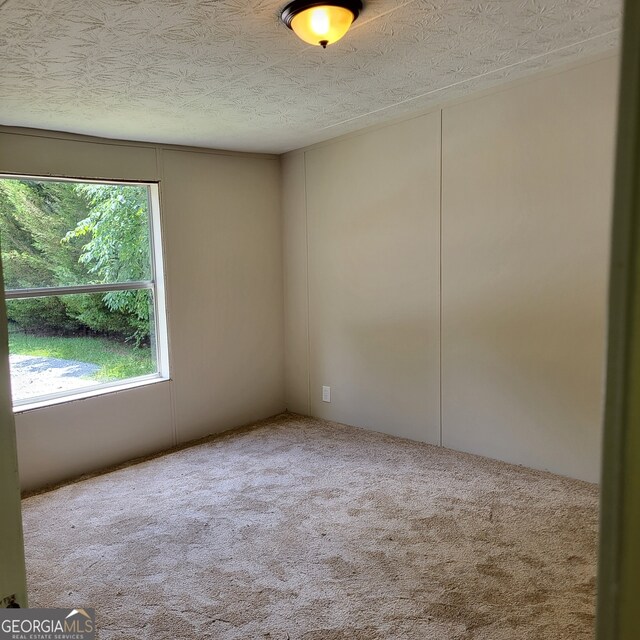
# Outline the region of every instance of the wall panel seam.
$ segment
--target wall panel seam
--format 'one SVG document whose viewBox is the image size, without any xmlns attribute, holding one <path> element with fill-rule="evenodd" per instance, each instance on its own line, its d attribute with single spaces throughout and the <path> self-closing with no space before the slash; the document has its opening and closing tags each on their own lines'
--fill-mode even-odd
<svg viewBox="0 0 640 640">
<path fill-rule="evenodd" d="M 167 257 L 166 245 L 165 228 L 164 222 L 166 218 L 166 212 L 163 211 L 163 199 L 162 195 L 163 189 L 164 173 L 163 150 L 161 146 L 155 146 L 156 164 L 156 169 L 159 182 L 160 220 L 162 245 L 162 253 L 165 264 L 163 265 L 164 277 L 165 303 L 167 316 L 166 320 L 167 332 L 167 342 L 169 365 L 169 399 L 171 415 L 171 434 L 173 446 L 177 446 L 178 440 L 177 412 L 175 398 L 175 386 L 173 380 L 172 368 L 173 364 L 171 342 L 170 309 L 172 308 L 170 304 L 170 289 L 167 285 L 167 279 L 166 275 L 167 269 L 166 261 Z"/>
<path fill-rule="evenodd" d="M 442 374 L 443 368 L 443 352 L 442 341 L 443 333 L 442 320 L 443 316 L 442 309 L 443 289 L 442 285 L 443 281 L 442 275 L 443 221 L 443 109 L 440 109 L 440 136 L 439 145 L 440 163 L 439 168 L 440 172 L 439 189 L 439 285 L 438 297 L 439 317 L 439 422 L 439 446 L 443 447 L 443 378 Z"/>
<path fill-rule="evenodd" d="M 311 373 L 310 320 L 310 300 L 309 277 L 309 240 L 308 217 L 307 179 L 307 167 L 306 158 L 307 154 L 305 150 L 303 154 L 304 184 L 303 183 L 304 193 L 305 219 L 305 273 L 306 295 L 306 321 L 307 363 L 307 414 L 311 416 Z"/>
</svg>

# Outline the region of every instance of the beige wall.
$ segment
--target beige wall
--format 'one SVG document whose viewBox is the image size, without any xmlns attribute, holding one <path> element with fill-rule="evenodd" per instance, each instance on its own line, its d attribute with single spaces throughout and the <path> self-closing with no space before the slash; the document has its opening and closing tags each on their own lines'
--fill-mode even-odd
<svg viewBox="0 0 640 640">
<path fill-rule="evenodd" d="M 617 64 L 611 59 L 446 109 L 443 115 L 443 366 L 442 370 L 444 445 L 595 481 L 599 479 L 610 214 L 612 191 Z"/>
<path fill-rule="evenodd" d="M 312 415 L 435 443 L 439 441 L 439 171 L 440 116 L 436 113 L 305 152 L 308 255 L 310 406 Z M 331 386 L 331 403 L 322 402 L 322 385 Z"/>
<path fill-rule="evenodd" d="M 285 375 L 286 403 L 289 411 L 310 415 L 309 392 L 309 370 L 308 361 L 309 337 L 307 275 L 307 234 L 305 161 L 303 153 L 282 156 L 281 175 L 283 226 L 284 286 L 285 352 Z"/>
<path fill-rule="evenodd" d="M 20 473 L 23 489 L 33 488 L 159 450 L 279 412 L 284 408 L 282 278 L 279 158 L 164 148 L 159 146 L 91 140 L 30 132 L 14 133 L 0 130 L 0 172 L 94 178 L 160 181 L 171 366 L 171 381 L 16 414 L 16 426 Z"/>
<path fill-rule="evenodd" d="M 279 160 L 174 151 L 163 151 L 162 203 L 164 220 L 172 369 L 175 380 L 175 405 L 178 442 L 182 442 L 277 413 L 283 409 L 283 298 L 279 168 Z"/>
<path fill-rule="evenodd" d="M 593 481 L 599 478 L 607 271 L 618 59 L 612 57 L 560 72 L 541 76 L 415 119 L 319 145 L 284 157 L 286 324 L 296 330 L 286 344 L 286 401 L 289 408 L 302 411 L 308 403 L 311 414 L 429 442 L 438 442 L 441 421 L 442 445 Z M 321 385 L 332 385 L 332 404 L 320 402 Z M 310 397 L 303 381 L 310 380 Z"/>
</svg>

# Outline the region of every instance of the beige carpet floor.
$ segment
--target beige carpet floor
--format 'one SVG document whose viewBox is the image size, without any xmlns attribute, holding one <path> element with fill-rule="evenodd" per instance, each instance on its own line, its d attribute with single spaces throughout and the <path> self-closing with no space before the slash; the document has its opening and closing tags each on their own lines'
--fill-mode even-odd
<svg viewBox="0 0 640 640">
<path fill-rule="evenodd" d="M 577 640 L 593 638 L 598 491 L 594 485 L 367 431 L 287 414 L 184 450 L 23 500 L 30 606 L 96 607 L 100 638 L 260 640 L 469 640 Z"/>
</svg>

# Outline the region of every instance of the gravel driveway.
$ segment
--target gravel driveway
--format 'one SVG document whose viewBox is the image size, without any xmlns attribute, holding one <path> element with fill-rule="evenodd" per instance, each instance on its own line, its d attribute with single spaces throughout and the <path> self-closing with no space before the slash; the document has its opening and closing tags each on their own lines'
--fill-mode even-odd
<svg viewBox="0 0 640 640">
<path fill-rule="evenodd" d="M 10 355 L 10 359 L 12 394 L 14 400 L 21 400 L 47 394 L 90 386 L 96 384 L 95 380 L 86 378 L 98 371 L 100 367 L 94 364 L 76 361 L 45 357 L 20 355 Z"/>
</svg>

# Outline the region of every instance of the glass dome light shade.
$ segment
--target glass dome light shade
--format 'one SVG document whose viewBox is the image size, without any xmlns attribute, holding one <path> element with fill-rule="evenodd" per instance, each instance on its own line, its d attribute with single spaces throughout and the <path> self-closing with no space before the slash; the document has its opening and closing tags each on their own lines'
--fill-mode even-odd
<svg viewBox="0 0 640 640">
<path fill-rule="evenodd" d="M 291 28 L 302 41 L 318 46 L 325 46 L 338 41 L 346 34 L 354 20 L 354 14 L 348 9 L 341 7 L 329 5 L 322 5 L 309 8 L 295 15 L 291 22 Z"/>
<path fill-rule="evenodd" d="M 325 48 L 329 45 L 341 39 L 347 32 L 352 24 L 357 18 L 363 7 L 362 0 L 293 0 L 281 11 L 281 18 L 285 25 L 292 29 L 300 39 L 307 43 Z"/>
</svg>

